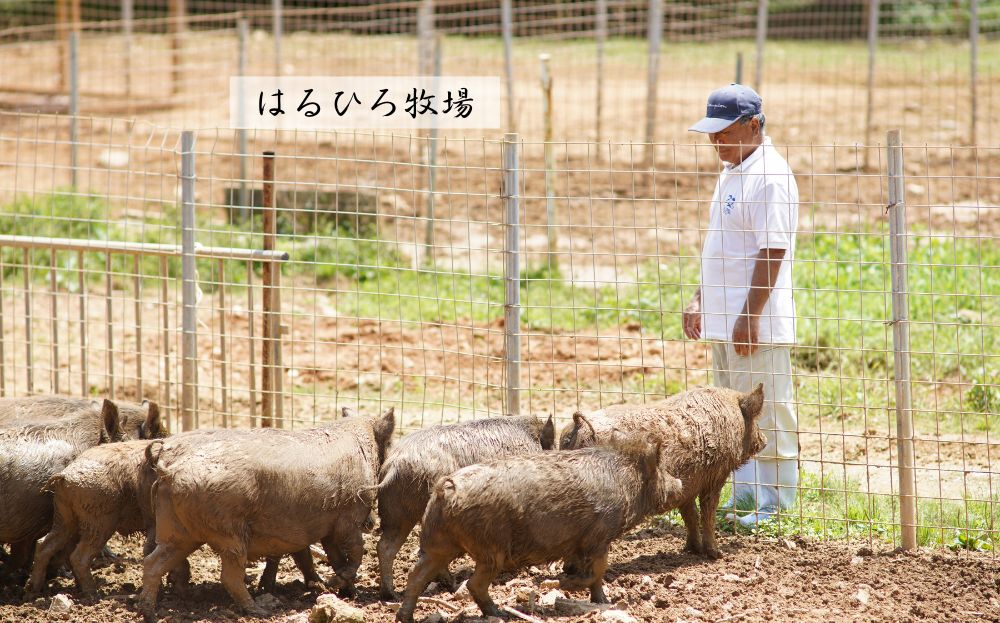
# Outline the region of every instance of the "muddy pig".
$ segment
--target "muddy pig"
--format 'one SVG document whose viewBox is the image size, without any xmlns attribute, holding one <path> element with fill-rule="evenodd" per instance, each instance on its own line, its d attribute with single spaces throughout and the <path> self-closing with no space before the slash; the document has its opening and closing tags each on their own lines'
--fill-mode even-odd
<svg viewBox="0 0 1000 623">
<path fill-rule="evenodd" d="M 488 586 L 499 573 L 567 558 L 587 565 L 586 575 L 560 578 L 566 590 L 590 589 L 591 601 L 604 604 L 603 579 L 610 542 L 660 508 L 677 504 L 682 484 L 665 469 L 660 460 L 661 446 L 629 438 L 605 447 L 513 457 L 463 468 L 437 482 L 423 518 L 420 543 L 420 558 L 408 578 L 403 602 L 396 616 L 397 621 L 412 622 L 416 600 L 432 578 L 457 557 L 467 552 L 477 565 L 466 586 L 485 616 L 500 616 L 488 593 Z"/>
<path fill-rule="evenodd" d="M 722 557 L 715 540 L 715 514 L 722 488 L 730 475 L 765 447 L 765 439 L 757 423 L 763 404 L 763 385 L 759 384 L 751 393 L 742 393 L 729 389 L 713 387 L 698 388 L 677 394 L 663 401 L 642 405 L 614 405 L 586 416 L 576 413 L 573 421 L 560 435 L 560 448 L 567 449 L 586 447 L 603 443 L 620 433 L 658 440 L 663 444 L 663 464 L 670 473 L 678 477 L 683 484 L 683 495 L 678 505 L 687 530 L 686 550 L 716 559 Z M 575 572 L 575 563 L 571 563 L 566 572 Z M 656 512 L 664 512 L 674 507 L 663 507 Z"/>
<path fill-rule="evenodd" d="M 38 542 L 27 594 L 29 598 L 37 595 L 44 586 L 47 566 L 54 556 L 67 549 L 72 552 L 69 561 L 78 586 L 85 595 L 93 596 L 97 587 L 90 571 L 91 562 L 115 532 L 126 535 L 142 532 L 146 534 L 145 554 L 150 553 L 155 545 L 155 533 L 150 493 L 155 476 L 146 456 L 150 440 L 132 440 L 121 443 L 107 444 L 88 449 L 47 482 L 45 489 L 53 494 L 54 513 L 52 527 L 48 534 Z M 185 559 L 172 579 L 176 583 L 186 583 L 189 572 Z"/>
<path fill-rule="evenodd" d="M 379 470 L 389 446 L 395 422 L 392 408 L 377 418 L 344 418 L 322 428 L 300 431 L 269 429 L 200 431 L 185 433 L 154 444 L 151 453 L 157 478 L 152 491 L 156 528 L 156 548 L 144 559 L 144 577 L 138 605 L 147 621 L 155 621 L 156 600 L 162 576 L 204 543 L 211 546 L 221 558 L 221 580 L 228 593 L 244 611 L 260 615 L 244 583 L 245 568 L 249 559 L 273 557 L 305 550 L 314 542 L 322 543 L 343 594 L 354 595 L 354 581 L 363 553 L 363 530 L 371 513 Z"/>
<path fill-rule="evenodd" d="M 103 407 L 103 401 L 99 400 L 58 395 L 42 395 L 20 398 L 0 398 L 0 428 L 4 429 L 39 424 L 49 424 L 90 413 L 99 414 Z M 122 401 L 113 401 L 122 419 L 121 427 L 128 437 L 134 439 L 149 439 L 161 437 L 164 433 L 156 403 L 144 399 L 141 405 Z"/>
<path fill-rule="evenodd" d="M 545 424 L 531 416 L 499 417 L 423 429 L 403 437 L 393 448 L 382 467 L 378 492 L 378 511 L 382 533 L 377 548 L 380 572 L 380 591 L 383 599 L 395 600 L 392 569 L 395 557 L 410 532 L 419 521 L 430 498 L 433 485 L 441 478 L 465 466 L 515 455 L 542 451 L 553 448 L 555 432 L 551 416 Z"/>
<path fill-rule="evenodd" d="M 121 427 L 121 420 L 116 404 L 106 400 L 99 414 L 89 410 L 78 415 L 65 417 L 53 422 L 0 430 L 0 543 L 11 544 L 10 570 L 26 570 L 33 554 L 35 541 L 50 529 L 53 509 L 51 496 L 41 490 L 51 477 L 58 473 L 77 456 L 88 448 L 128 437 Z"/>
</svg>

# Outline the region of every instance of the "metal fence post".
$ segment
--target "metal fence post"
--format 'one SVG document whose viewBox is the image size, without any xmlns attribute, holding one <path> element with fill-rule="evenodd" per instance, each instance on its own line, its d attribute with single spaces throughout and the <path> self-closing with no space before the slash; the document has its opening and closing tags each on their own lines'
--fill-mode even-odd
<svg viewBox="0 0 1000 623">
<path fill-rule="evenodd" d="M 742 84 L 743 68 L 743 52 L 737 52 L 736 57 L 735 83 Z"/>
<path fill-rule="evenodd" d="M 283 29 L 282 0 L 272 0 L 272 23 L 274 43 L 274 54 L 275 76 L 282 76 L 281 51 L 281 44 Z"/>
<path fill-rule="evenodd" d="M 970 0 L 970 17 L 969 28 L 970 50 L 970 135 L 969 139 L 970 145 L 976 145 L 977 101 L 977 70 L 979 29 L 978 0 Z"/>
<path fill-rule="evenodd" d="M 78 71 L 79 67 L 78 57 L 79 33 L 74 30 L 69 34 L 69 101 L 70 165 L 71 187 L 75 189 L 77 184 L 77 174 L 78 154 L 77 143 L 78 139 L 77 122 L 79 99 Z"/>
<path fill-rule="evenodd" d="M 756 27 L 756 56 L 755 79 L 754 87 L 759 93 L 762 89 L 763 68 L 764 60 L 764 46 L 767 34 L 768 10 L 768 0 L 759 0 Z"/>
<path fill-rule="evenodd" d="M 189 130 L 181 134 L 181 153 L 182 169 L 181 173 L 182 195 L 182 431 L 191 430 L 197 425 L 197 342 L 196 337 L 197 309 L 197 288 L 195 280 L 195 223 L 194 200 L 195 170 L 194 133 Z"/>
<path fill-rule="evenodd" d="M 507 132 L 516 132 L 516 126 L 512 48 L 512 11 L 511 0 L 501 0 L 501 16 L 503 41 L 507 97 L 508 102 L 507 111 Z"/>
<path fill-rule="evenodd" d="M 597 0 L 596 7 L 596 41 L 597 53 L 595 114 L 596 120 L 595 141 L 600 141 L 602 136 L 603 95 L 604 89 L 604 58 L 608 24 L 607 0 Z"/>
<path fill-rule="evenodd" d="M 171 95 L 177 95 L 180 91 L 180 83 L 182 72 L 182 40 L 183 34 L 186 29 L 186 0 L 169 0 L 169 7 L 171 36 Z"/>
<path fill-rule="evenodd" d="M 132 60 L 131 56 L 132 48 L 134 9 L 134 0 L 121 0 L 121 10 L 122 24 L 124 39 L 124 64 L 125 94 L 129 99 L 132 94 Z"/>
<path fill-rule="evenodd" d="M 556 266 L 558 261 L 554 256 L 557 247 L 555 221 L 554 179 L 554 156 L 552 115 L 552 78 L 549 66 L 550 54 L 540 54 L 540 80 L 542 89 L 543 115 L 544 124 L 543 143 L 545 175 L 546 219 L 548 248 L 548 258 L 549 266 Z"/>
<path fill-rule="evenodd" d="M 433 266 L 435 261 L 434 252 L 435 202 L 437 163 L 437 144 L 439 131 L 436 115 L 432 120 L 426 147 L 427 151 L 426 159 L 428 166 L 427 222 L 425 228 L 425 240 L 426 252 L 424 260 L 428 266 Z M 437 93 L 440 86 L 440 79 L 442 68 L 441 64 L 442 58 L 441 40 L 439 36 L 434 39 L 433 62 L 433 92 Z"/>
<path fill-rule="evenodd" d="M 867 170 L 869 163 L 869 147 L 872 143 L 871 134 L 873 128 L 875 76 L 875 61 L 877 44 L 880 4 L 880 0 L 870 0 L 868 8 L 868 65 L 867 88 L 865 147 L 863 162 L 863 167 Z"/>
<path fill-rule="evenodd" d="M 910 386 L 910 355 L 907 262 L 907 238 L 903 154 L 900 131 L 894 129 L 888 133 L 888 177 L 891 266 L 892 312 L 898 467 L 902 545 L 905 550 L 917 547 L 916 532 L 916 507 L 914 467 L 913 431 Z"/>
<path fill-rule="evenodd" d="M 247 183 L 248 175 L 248 134 L 245 121 L 245 106 L 243 101 L 244 91 L 240 88 L 239 95 L 241 100 L 239 104 L 240 126 L 237 130 L 237 136 L 239 155 L 239 174 L 240 178 L 238 194 L 239 205 L 237 212 L 242 222 L 248 222 L 252 214 L 249 203 Z M 237 20 L 238 43 L 238 76 L 245 76 L 247 69 L 247 56 L 248 26 L 247 19 L 242 16 Z"/>
<path fill-rule="evenodd" d="M 520 302 L 519 197 L 519 137 L 517 133 L 508 133 L 504 135 L 503 150 L 503 168 L 502 197 L 505 207 L 505 246 L 504 281 L 505 285 L 504 304 L 505 358 L 506 404 L 505 415 L 520 415 Z"/>
<path fill-rule="evenodd" d="M 645 156 L 645 163 L 649 166 L 653 161 L 653 155 L 655 136 L 659 64 L 659 59 L 662 36 L 662 15 L 663 11 L 662 0 L 650 0 L 648 10 L 648 65 L 645 140 L 646 145 Z"/>
<path fill-rule="evenodd" d="M 433 0 L 421 0 L 417 13 L 418 58 L 417 72 L 421 75 L 427 75 L 432 72 L 434 39 L 433 35 L 434 25 L 434 7 Z"/>
</svg>

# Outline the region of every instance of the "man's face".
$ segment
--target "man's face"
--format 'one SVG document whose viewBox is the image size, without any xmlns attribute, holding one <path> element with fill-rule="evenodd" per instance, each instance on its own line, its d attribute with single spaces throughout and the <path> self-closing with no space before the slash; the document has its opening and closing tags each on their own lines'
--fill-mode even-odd
<svg viewBox="0 0 1000 623">
<path fill-rule="evenodd" d="M 749 123 L 735 122 L 720 132 L 710 133 L 709 138 L 715 147 L 721 160 L 735 165 L 741 163 L 746 156 L 753 152 L 755 148 L 761 144 L 762 140 L 760 129 L 760 123 L 758 119 L 751 119 Z"/>
</svg>

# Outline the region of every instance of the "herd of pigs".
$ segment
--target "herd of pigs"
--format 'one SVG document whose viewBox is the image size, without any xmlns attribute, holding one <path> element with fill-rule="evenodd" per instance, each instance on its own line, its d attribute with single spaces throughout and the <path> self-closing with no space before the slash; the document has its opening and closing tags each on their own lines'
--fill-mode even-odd
<svg viewBox="0 0 1000 623">
<path fill-rule="evenodd" d="M 392 408 L 378 417 L 361 417 L 344 408 L 342 418 L 312 430 L 242 429 L 199 430 L 167 436 L 157 405 L 54 396 L 0 399 L 0 534 L 3 583 L 26 582 L 25 598 L 35 598 L 60 566 L 69 565 L 82 594 L 93 597 L 98 589 L 89 568 L 113 534 L 146 533 L 139 609 L 147 621 L 156 621 L 156 601 L 165 574 L 174 590 L 182 590 L 191 577 L 186 557 L 207 543 L 221 558 L 221 583 L 240 608 L 250 614 L 261 614 L 246 586 L 247 561 L 267 559 L 258 590 L 272 590 L 281 556 L 290 554 L 310 587 L 335 589 L 347 599 L 355 595 L 354 583 L 364 552 L 363 532 L 373 530 L 375 501 L 381 532 L 377 547 L 382 598 L 395 601 L 392 567 L 397 553 L 415 525 L 421 523 L 419 559 L 408 577 L 397 620 L 412 621 L 418 597 L 434 578 L 449 579 L 448 563 L 467 553 L 476 564 L 466 587 L 485 616 L 500 614 L 487 589 L 501 572 L 563 560 L 560 584 L 566 590 L 589 590 L 592 602 L 607 602 L 602 587 L 610 543 L 651 515 L 679 508 L 687 530 L 687 550 L 719 558 L 715 535 L 715 512 L 726 477 L 765 446 L 757 422 L 764 399 L 760 385 L 751 394 L 716 388 L 697 388 L 648 405 L 616 405 L 587 415 L 577 413 L 556 442 L 553 422 L 530 417 L 499 417 L 422 429 L 392 443 L 396 420 Z M 314 567 L 310 545 L 320 543 L 335 574 L 324 582 Z"/>
</svg>

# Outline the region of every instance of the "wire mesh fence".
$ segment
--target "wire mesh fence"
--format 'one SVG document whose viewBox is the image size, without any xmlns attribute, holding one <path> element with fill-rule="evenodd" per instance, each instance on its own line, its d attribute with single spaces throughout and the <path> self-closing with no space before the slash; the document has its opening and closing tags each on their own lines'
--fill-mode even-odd
<svg viewBox="0 0 1000 623">
<path fill-rule="evenodd" d="M 549 54 L 555 139 L 665 142 L 685 131 L 705 92 L 734 80 L 754 85 L 766 98 L 769 114 L 781 119 L 789 141 L 801 143 L 872 142 L 893 126 L 904 129 L 911 144 L 992 144 L 995 140 L 993 105 L 998 73 L 997 6 L 983 1 L 974 20 L 967 5 L 888 2 L 843 4 L 842 9 L 810 14 L 808 6 L 773 2 L 663 3 L 662 28 L 648 29 L 649 2 L 595 2 L 550 4 L 512 3 L 505 46 L 502 3 L 409 2 L 309 8 L 290 5 L 277 14 L 263 6 L 240 3 L 173 4 L 170 13 L 134 11 L 132 20 L 92 21 L 84 11 L 80 19 L 0 31 L 0 59 L 6 68 L 0 79 L 0 108 L 49 113 L 69 110 L 71 74 L 78 80 L 78 114 L 136 117 L 175 127 L 213 127 L 225 125 L 225 93 L 218 77 L 246 73 L 252 75 L 409 75 L 434 71 L 432 38 L 440 35 L 440 72 L 510 76 L 510 86 L 504 93 L 505 127 L 529 138 L 543 138 L 539 54 Z M 780 15 L 797 16 L 804 31 L 783 32 Z M 835 21 L 849 18 L 857 36 L 839 38 Z M 70 59 L 70 33 L 78 32 L 77 71 Z M 914 5 L 935 10 L 923 17 Z"/>
<path fill-rule="evenodd" d="M 501 138 L 440 137 L 346 132 L 250 132 L 244 152 L 236 132 L 199 130 L 190 151 L 194 175 L 182 175 L 180 132 L 147 124 L 78 117 L 78 150 L 74 176 L 66 116 L 4 114 L 0 116 L 1 293 L 0 391 L 10 395 L 49 391 L 155 398 L 169 415 L 173 429 L 189 426 L 307 426 L 330 419 L 345 404 L 368 411 L 394 404 L 405 429 L 517 411 L 567 421 L 575 410 L 587 412 L 615 402 L 644 403 L 711 380 L 710 345 L 683 338 L 680 315 L 700 281 L 700 252 L 720 163 L 711 144 L 614 142 L 517 140 L 515 166 Z M 793 268 L 799 339 L 791 353 L 801 476 L 796 505 L 785 518 L 802 531 L 826 537 L 900 538 L 895 327 L 907 325 L 918 541 L 951 545 L 995 542 L 997 373 L 1000 332 L 997 239 L 1000 220 L 997 148 L 920 145 L 901 148 L 906 231 L 895 238 L 908 250 L 909 315 L 901 321 L 893 304 L 893 261 L 887 147 L 804 143 L 774 140 L 794 172 L 801 196 Z M 184 206 L 193 213 L 193 245 L 182 240 Z M 273 171 L 265 175 L 263 153 L 273 149 Z M 194 274 L 181 270 L 185 252 L 194 260 Z M 183 323 L 185 300 L 196 323 Z M 270 234 L 275 255 L 263 255 Z"/>
</svg>

